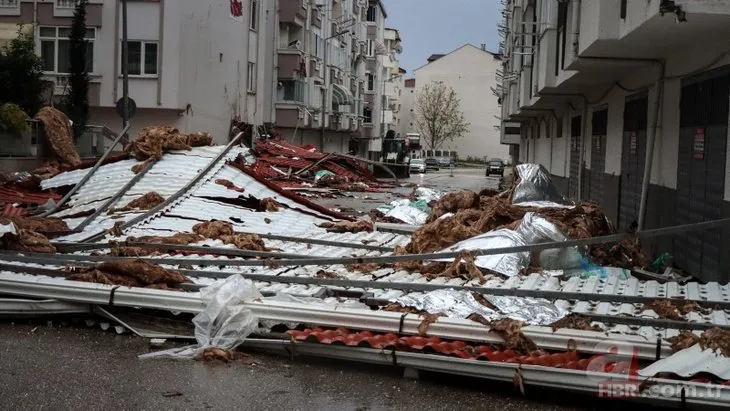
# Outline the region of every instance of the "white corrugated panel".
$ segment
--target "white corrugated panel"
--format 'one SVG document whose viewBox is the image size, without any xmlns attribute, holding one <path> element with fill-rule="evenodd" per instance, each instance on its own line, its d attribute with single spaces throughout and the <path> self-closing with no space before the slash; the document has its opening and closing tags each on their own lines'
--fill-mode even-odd
<svg viewBox="0 0 730 411">
<path fill-rule="evenodd" d="M 720 352 L 716 352 L 710 349 L 703 350 L 698 343 L 680 351 L 667 358 L 657 361 L 645 368 L 639 371 L 639 375 L 643 377 L 653 377 L 660 373 L 670 373 L 687 378 L 692 377 L 700 373 L 706 373 L 711 374 L 725 380 L 730 380 L 730 358 L 723 356 Z"/>
</svg>

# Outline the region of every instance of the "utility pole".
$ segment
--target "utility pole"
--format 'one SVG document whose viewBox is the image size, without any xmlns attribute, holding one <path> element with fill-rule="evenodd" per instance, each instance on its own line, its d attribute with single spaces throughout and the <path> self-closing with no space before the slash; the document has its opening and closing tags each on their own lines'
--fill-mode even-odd
<svg viewBox="0 0 730 411">
<path fill-rule="evenodd" d="M 122 12 L 122 65 L 123 87 L 123 105 L 122 116 L 123 122 L 122 126 L 123 130 L 127 126 L 129 114 L 129 89 L 128 66 L 128 30 L 127 7 L 127 0 L 121 0 Z"/>
</svg>

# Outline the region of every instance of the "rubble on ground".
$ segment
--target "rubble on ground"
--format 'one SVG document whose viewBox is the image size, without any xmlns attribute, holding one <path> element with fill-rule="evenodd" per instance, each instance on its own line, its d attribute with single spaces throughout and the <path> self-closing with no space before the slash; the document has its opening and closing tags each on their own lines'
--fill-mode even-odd
<svg viewBox="0 0 730 411">
<path fill-rule="evenodd" d="M 177 272 L 152 264 L 140 259 L 130 261 L 107 261 L 92 267 L 72 271 L 66 275 L 66 279 L 70 280 L 112 285 L 119 285 L 133 287 L 141 287 L 161 289 L 179 289 L 181 284 L 186 283 L 193 283 L 190 279 Z"/>
<path fill-rule="evenodd" d="M 65 114 L 53 107 L 48 106 L 40 109 L 35 117 L 43 126 L 45 136 L 46 136 L 51 147 L 62 163 L 73 166 L 79 165 L 81 161 L 80 157 L 75 148 L 74 138 L 69 121 Z"/>
</svg>

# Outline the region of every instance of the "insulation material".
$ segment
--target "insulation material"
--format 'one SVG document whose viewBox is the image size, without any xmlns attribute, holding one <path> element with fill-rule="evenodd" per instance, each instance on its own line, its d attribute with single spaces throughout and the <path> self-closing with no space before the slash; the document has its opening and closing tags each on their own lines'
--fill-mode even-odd
<svg viewBox="0 0 730 411">
<path fill-rule="evenodd" d="M 373 232 L 374 228 L 372 223 L 364 220 L 360 220 L 355 222 L 346 221 L 334 222 L 325 222 L 317 226 L 321 228 L 325 228 L 327 232 L 344 233 Z"/>
<path fill-rule="evenodd" d="M 165 151 L 172 150 L 190 150 L 194 147 L 207 146 L 212 143 L 212 137 L 207 133 L 195 133 L 187 135 L 180 132 L 177 128 L 170 126 L 150 126 L 142 129 L 127 150 L 134 153 L 136 160 L 161 159 Z"/>
<path fill-rule="evenodd" d="M 277 212 L 282 206 L 282 205 L 272 198 L 265 198 L 260 201 L 261 205 L 261 207 L 264 211 L 269 212 Z"/>
<path fill-rule="evenodd" d="M 217 239 L 226 244 L 231 244 L 240 249 L 246 250 L 263 251 L 270 251 L 274 250 L 266 247 L 264 241 L 256 234 L 234 233 L 232 223 L 218 220 L 213 220 L 206 222 L 200 223 L 193 226 L 193 231 L 197 234 L 204 237 L 212 239 Z"/>
<path fill-rule="evenodd" d="M 217 220 L 213 220 L 193 225 L 193 232 L 204 237 L 212 239 L 218 239 L 223 236 L 229 236 L 234 234 L 233 227 L 231 222 Z"/>
<path fill-rule="evenodd" d="M 96 266 L 72 273 L 66 276 L 66 280 L 70 280 L 106 284 L 110 284 L 140 287 L 152 287 L 162 289 L 178 289 L 182 283 L 192 283 L 192 281 L 180 273 L 163 268 L 140 259 L 131 261 L 110 261 L 104 262 Z"/>
<path fill-rule="evenodd" d="M 43 107 L 38 112 L 35 117 L 38 121 L 42 123 L 46 137 L 52 148 L 61 162 L 73 166 L 79 165 L 81 161 L 80 157 L 76 150 L 74 142 L 73 135 L 68 118 L 60 111 L 52 107 Z"/>
<path fill-rule="evenodd" d="M 476 236 L 460 242 L 452 246 L 440 251 L 441 252 L 453 252 L 463 250 L 468 250 L 501 248 L 528 245 L 522 235 L 512 230 L 500 229 Z M 509 277 L 517 275 L 526 268 L 529 262 L 529 252 L 522 252 L 518 253 L 478 256 L 474 259 L 477 267 L 483 268 Z M 434 261 L 449 261 L 446 259 L 440 259 Z"/>
<path fill-rule="evenodd" d="M 53 177 L 61 173 L 61 166 L 58 161 L 52 160 L 43 164 L 38 168 L 37 168 L 30 173 L 35 176 L 42 181 Z"/>
<path fill-rule="evenodd" d="M 510 319 L 503 319 L 495 321 L 490 324 L 490 331 L 500 335 L 505 341 L 505 347 L 522 353 L 530 353 L 537 350 L 537 345 L 522 332 L 521 329 L 524 324 L 522 321 Z"/>
<path fill-rule="evenodd" d="M 0 248 L 13 251 L 56 254 L 56 249 L 44 235 L 33 231 L 21 228 L 17 230 L 17 234 L 13 234 L 7 233 L 3 235 L 0 244 Z"/>
<path fill-rule="evenodd" d="M 522 219 L 516 231 L 521 234 L 528 244 L 537 244 L 549 242 L 560 242 L 569 240 L 553 223 L 533 212 L 528 212 Z M 577 247 L 566 247 L 568 248 L 543 250 L 538 252 L 532 253 L 531 260 L 531 265 L 548 270 L 569 269 L 581 266 L 584 259 L 583 255 L 579 252 Z"/>
<path fill-rule="evenodd" d="M 110 209 L 109 214 L 117 212 L 125 211 L 138 210 L 149 210 L 164 202 L 165 200 L 162 196 L 155 192 L 150 192 L 138 198 L 133 200 L 123 207 L 118 209 Z"/>
<path fill-rule="evenodd" d="M 191 233 L 177 233 L 171 236 L 153 236 L 131 237 L 127 237 L 126 241 L 129 243 L 140 243 L 161 244 L 182 245 L 186 245 L 204 240 L 205 238 L 199 234 Z"/>
<path fill-rule="evenodd" d="M 23 216 L 13 216 L 8 218 L 15 224 L 17 228 L 43 233 L 53 233 L 70 231 L 68 225 L 62 220 L 58 218 L 27 217 Z"/>
</svg>

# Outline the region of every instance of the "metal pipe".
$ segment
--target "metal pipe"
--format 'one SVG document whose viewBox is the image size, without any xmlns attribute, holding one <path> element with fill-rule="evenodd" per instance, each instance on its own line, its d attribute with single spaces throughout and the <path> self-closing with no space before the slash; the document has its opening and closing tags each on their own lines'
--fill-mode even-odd
<svg viewBox="0 0 730 411">
<path fill-rule="evenodd" d="M 222 158 L 240 141 L 243 132 L 239 132 L 217 156 L 188 183 L 174 194 L 166 199 L 165 201 L 149 210 L 145 213 L 134 218 L 124 223 L 120 229 L 124 230 L 152 216 L 171 204 L 187 192 L 198 182 L 209 173 L 215 165 L 219 163 Z M 106 234 L 106 230 L 85 238 L 82 242 L 88 242 L 95 241 L 101 238 Z"/>
<path fill-rule="evenodd" d="M 278 267 L 289 266 L 307 266 L 340 264 L 345 265 L 371 263 L 389 264 L 408 261 L 428 261 L 444 259 L 453 259 L 461 256 L 461 251 L 449 252 L 379 256 L 341 257 L 297 259 L 279 260 L 273 263 L 266 260 L 239 260 L 217 261 L 213 265 L 209 259 L 181 259 L 159 258 L 145 258 L 149 263 L 171 264 L 250 266 L 267 266 L 274 265 Z M 730 225 L 730 218 L 643 231 L 634 233 L 623 233 L 606 236 L 558 242 L 549 242 L 530 245 L 499 248 L 466 250 L 474 257 L 492 255 L 539 251 L 617 242 L 630 239 L 658 237 L 709 229 L 715 229 Z M 150 216 L 146 214 L 137 218 L 141 220 L 146 219 Z"/>
<path fill-rule="evenodd" d="M 324 45 L 323 56 L 323 62 L 322 66 L 323 72 L 323 83 L 322 102 L 322 106 L 320 118 L 320 150 L 325 153 L 325 120 L 327 105 L 327 96 L 328 86 L 327 81 L 329 72 L 328 65 L 328 49 L 330 37 L 328 37 L 323 40 Z"/>
<path fill-rule="evenodd" d="M 77 226 L 74 230 L 80 232 L 98 216 L 116 202 L 151 169 L 158 161 L 155 159 L 151 159 L 153 160 L 146 164 L 142 170 L 141 170 L 129 181 L 116 193 Z"/>
<path fill-rule="evenodd" d="M 127 124 L 116 138 L 113 143 L 96 163 L 82 178 L 59 202 L 54 205 L 52 209 L 45 212 L 39 215 L 41 217 L 45 217 L 56 212 L 59 209 L 88 181 L 108 157 L 121 140 L 126 136 L 129 128 L 129 124 Z"/>
<path fill-rule="evenodd" d="M 657 132 L 660 122 L 664 86 L 665 68 L 665 64 L 660 64 L 660 75 L 655 84 L 655 91 L 654 114 L 652 127 L 647 144 L 645 163 L 642 185 L 637 231 L 640 231 L 644 229 L 646 209 L 648 198 L 648 190 L 652 173 L 655 143 Z"/>
<path fill-rule="evenodd" d="M 119 18 L 114 18 L 114 33 L 113 37 L 114 41 L 114 55 L 113 59 L 114 69 L 113 74 L 114 72 L 113 89 L 113 100 L 115 104 L 118 99 L 118 82 L 116 78 L 117 74 L 117 67 L 120 67 L 120 48 L 119 33 L 120 23 Z M 115 0 L 114 8 L 115 14 L 119 12 L 120 6 L 120 0 Z"/>
</svg>

